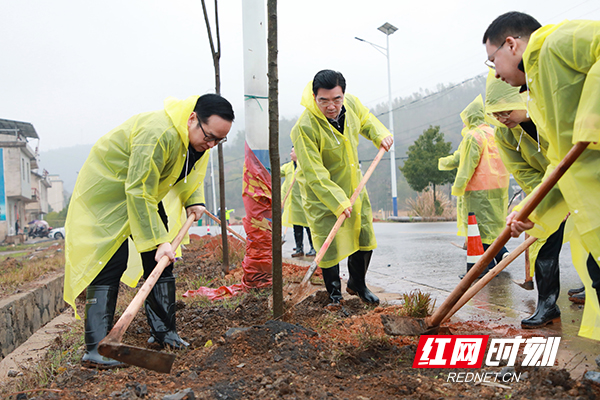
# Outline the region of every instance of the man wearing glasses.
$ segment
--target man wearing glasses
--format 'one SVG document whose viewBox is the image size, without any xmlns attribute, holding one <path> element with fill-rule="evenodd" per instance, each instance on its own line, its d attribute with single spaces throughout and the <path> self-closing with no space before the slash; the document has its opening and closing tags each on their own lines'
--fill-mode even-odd
<svg viewBox="0 0 600 400">
<path fill-rule="evenodd" d="M 382 147 L 388 152 L 393 143 L 393 137 L 381 122 L 354 96 L 345 93 L 346 83 L 342 73 L 330 70 L 322 70 L 316 74 L 313 80 L 304 89 L 301 103 L 306 109 L 290 133 L 301 171 L 297 177 L 308 222 L 315 247 L 320 249 L 339 216 L 344 212 L 347 217 L 320 263 L 325 283 L 332 305 L 339 305 L 342 298 L 339 270 L 339 262 L 348 256 L 348 268 L 350 276 L 347 285 L 347 292 L 358 297 L 367 304 L 379 304 L 379 299 L 366 287 L 365 278 L 373 250 L 377 245 L 373 231 L 371 205 L 365 187 L 352 207 L 349 200 L 362 177 L 357 152 L 359 133 L 371 141 L 377 148 Z"/>
<path fill-rule="evenodd" d="M 547 157 L 548 143 L 544 138 L 539 136 L 535 125 L 527 115 L 525 93 L 519 93 L 519 88 L 513 87 L 495 78 L 495 72 L 491 69 L 486 82 L 486 116 L 493 119 L 495 139 L 502 161 L 524 192 L 528 195 L 539 185 L 550 162 Z M 556 303 L 560 292 L 559 257 L 563 242 L 565 226 L 563 221 L 558 229 L 547 238 L 539 238 L 530 248 L 530 255 L 534 265 L 538 296 L 537 307 L 533 315 L 521 321 L 522 327 L 528 329 L 544 326 L 560 320 L 560 310 Z M 548 195 L 554 199 L 553 203 L 566 205 L 557 186 Z M 564 219 L 566 213 L 557 209 L 558 217 Z"/>
<path fill-rule="evenodd" d="M 559 181 L 557 185 L 566 203 L 556 201 L 554 197 L 546 197 L 525 222 L 515 221 L 515 212 L 508 216 L 506 224 L 511 227 L 514 238 L 535 226 L 543 229 L 547 236 L 558 229 L 566 212 L 571 212 L 576 232 L 581 238 L 581 242 L 590 255 L 587 259 L 587 270 L 578 270 L 584 284 L 589 286 L 580 335 L 597 339 L 600 337 L 600 269 L 597 264 L 600 257 L 600 154 L 600 82 L 600 21 L 565 21 L 556 25 L 541 26 L 532 16 L 518 12 L 510 12 L 500 16 L 490 24 L 483 37 L 489 62 L 493 64 L 496 77 L 514 86 L 521 86 L 528 91 L 527 109 L 541 136 L 548 141 L 547 156 L 550 162 L 546 175 L 553 171 L 576 142 L 592 142 Z M 595 288 L 597 296 L 593 296 L 591 288 Z M 559 207 L 565 212 L 555 212 Z"/>
<path fill-rule="evenodd" d="M 66 224 L 66 254 L 64 297 L 66 302 L 75 308 L 75 299 L 86 287 L 85 326 L 86 352 L 82 360 L 83 365 L 102 369 L 124 366 L 120 362 L 101 356 L 97 350 L 98 343 L 104 338 L 112 326 L 120 280 L 134 288 L 141 275 L 148 277 L 160 259 L 166 255 L 174 262 L 174 250 L 169 243 L 176 234 L 185 207 L 188 216 L 194 214 L 197 221 L 204 211 L 203 181 L 208 161 L 208 150 L 220 142 L 224 142 L 234 120 L 234 113 L 230 103 L 219 95 L 209 94 L 199 97 L 194 95 L 183 101 L 167 97 L 163 110 L 136 115 L 101 138 L 93 147 L 79 174 L 70 203 Z M 175 281 L 172 263 L 164 271 L 146 300 L 145 308 L 152 335 L 148 342 L 179 348 L 189 345 L 176 333 L 175 318 Z M 136 249 L 128 269 L 130 238 Z"/>
</svg>

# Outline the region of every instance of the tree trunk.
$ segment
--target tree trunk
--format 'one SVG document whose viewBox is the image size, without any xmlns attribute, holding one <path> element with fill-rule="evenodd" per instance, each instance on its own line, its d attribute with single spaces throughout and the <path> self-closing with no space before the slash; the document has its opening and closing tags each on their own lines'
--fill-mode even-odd
<svg viewBox="0 0 600 400">
<path fill-rule="evenodd" d="M 277 55 L 278 51 L 277 34 L 277 0 L 267 0 L 268 36 L 267 40 L 268 48 L 269 115 L 269 149 L 271 169 L 272 199 L 272 267 L 273 295 L 273 315 L 276 320 L 283 315 L 282 269 L 281 204 L 281 183 L 280 170 L 279 139 L 278 90 L 278 74 Z"/>
</svg>

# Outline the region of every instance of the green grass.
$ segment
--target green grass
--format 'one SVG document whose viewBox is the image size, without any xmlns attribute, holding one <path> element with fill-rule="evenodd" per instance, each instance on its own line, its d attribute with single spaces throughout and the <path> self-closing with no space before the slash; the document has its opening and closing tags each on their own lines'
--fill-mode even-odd
<svg viewBox="0 0 600 400">
<path fill-rule="evenodd" d="M 410 292 L 402 294 L 403 307 L 399 311 L 400 315 L 416 318 L 424 318 L 431 314 L 435 305 L 435 300 L 432 304 L 431 294 L 423 292 L 421 292 L 418 288 Z"/>
</svg>

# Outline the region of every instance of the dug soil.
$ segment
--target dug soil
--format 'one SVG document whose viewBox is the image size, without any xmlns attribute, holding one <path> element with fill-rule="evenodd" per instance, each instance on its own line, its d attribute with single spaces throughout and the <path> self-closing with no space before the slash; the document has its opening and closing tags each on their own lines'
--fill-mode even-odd
<svg viewBox="0 0 600 400">
<path fill-rule="evenodd" d="M 190 343 L 189 349 L 174 351 L 176 358 L 171 374 L 163 374 L 136 367 L 101 371 L 84 368 L 78 363 L 85 350 L 81 338 L 68 345 L 68 334 L 56 340 L 45 362 L 45 380 L 35 379 L 42 369 L 30 367 L 7 388 L 3 389 L 4 396 L 20 391 L 19 398 L 54 399 L 281 399 L 444 399 L 448 398 L 483 399 L 586 399 L 600 396 L 600 389 L 585 381 L 574 381 L 566 370 L 556 367 L 516 369 L 522 374 L 520 382 L 494 383 L 461 383 L 447 382 L 448 372 L 512 372 L 511 367 L 486 368 L 476 370 L 412 369 L 419 338 L 385 335 L 380 315 L 402 312 L 402 306 L 385 304 L 377 307 L 364 306 L 356 297 L 345 295 L 346 300 L 340 310 L 330 311 L 323 307 L 329 303 L 327 294 L 322 288 L 277 320 L 273 320 L 269 305 L 269 290 L 253 291 L 225 300 L 212 302 L 198 298 L 181 298 L 178 302 L 177 321 L 179 334 Z M 234 269 L 224 277 L 218 259 L 220 238 L 201 238 L 188 246 L 176 268 L 179 295 L 190 288 L 190 282 L 207 282 L 211 287 L 240 282 L 241 267 Z M 449 324 L 448 334 L 489 334 L 493 337 L 544 335 L 543 331 L 525 332 L 509 327 L 486 331 L 485 324 L 463 323 Z M 123 342 L 146 348 L 150 332 L 144 313 L 140 311 L 126 332 Z M 307 269 L 287 264 L 284 268 L 284 282 L 297 282 Z M 73 327 L 74 336 L 82 336 L 82 321 Z M 121 296 L 134 293 L 132 289 L 123 288 Z"/>
</svg>

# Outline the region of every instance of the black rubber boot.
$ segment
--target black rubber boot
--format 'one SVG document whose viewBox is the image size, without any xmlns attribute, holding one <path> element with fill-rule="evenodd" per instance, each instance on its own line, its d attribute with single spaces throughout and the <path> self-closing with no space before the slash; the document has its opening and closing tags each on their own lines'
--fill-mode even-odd
<svg viewBox="0 0 600 400">
<path fill-rule="evenodd" d="M 145 305 L 146 316 L 151 329 L 152 337 L 147 341 L 150 343 L 158 342 L 161 346 L 168 345 L 174 348 L 183 348 L 190 345 L 186 342 L 176 333 L 176 320 L 175 316 L 176 308 L 176 286 L 174 277 L 159 278 L 146 300 Z"/>
<path fill-rule="evenodd" d="M 535 266 L 535 277 L 538 290 L 538 301 L 537 308 L 534 314 L 521 322 L 522 328 L 538 328 L 560 320 L 560 310 L 556 303 L 560 292 L 560 287 L 559 264 L 557 259 L 547 259 L 543 260 L 537 259 Z"/>
<path fill-rule="evenodd" d="M 297 225 L 293 225 L 295 243 L 296 243 L 295 251 L 292 255 L 292 257 L 300 257 L 304 256 L 303 245 L 303 243 L 304 227 Z"/>
<path fill-rule="evenodd" d="M 339 263 L 334 266 L 329 268 L 322 268 L 322 272 L 325 285 L 327 291 L 332 302 L 327 307 L 340 305 L 340 303 L 343 298 L 341 291 L 341 282 L 339 274 Z"/>
<path fill-rule="evenodd" d="M 103 356 L 98 353 L 98 344 L 108 333 L 112 328 L 118 293 L 118 286 L 98 285 L 96 286 L 88 286 L 86 293 L 85 320 L 85 333 L 86 351 L 82 359 L 82 365 L 91 368 L 106 369 L 122 367 L 126 367 L 128 365 L 119 361 Z"/>
<path fill-rule="evenodd" d="M 350 256 L 349 255 L 348 262 L 349 278 L 346 290 L 350 295 L 358 295 L 362 301 L 368 304 L 379 304 L 379 298 L 368 289 L 366 285 L 365 278 L 373 251 L 358 251 Z"/>
</svg>

